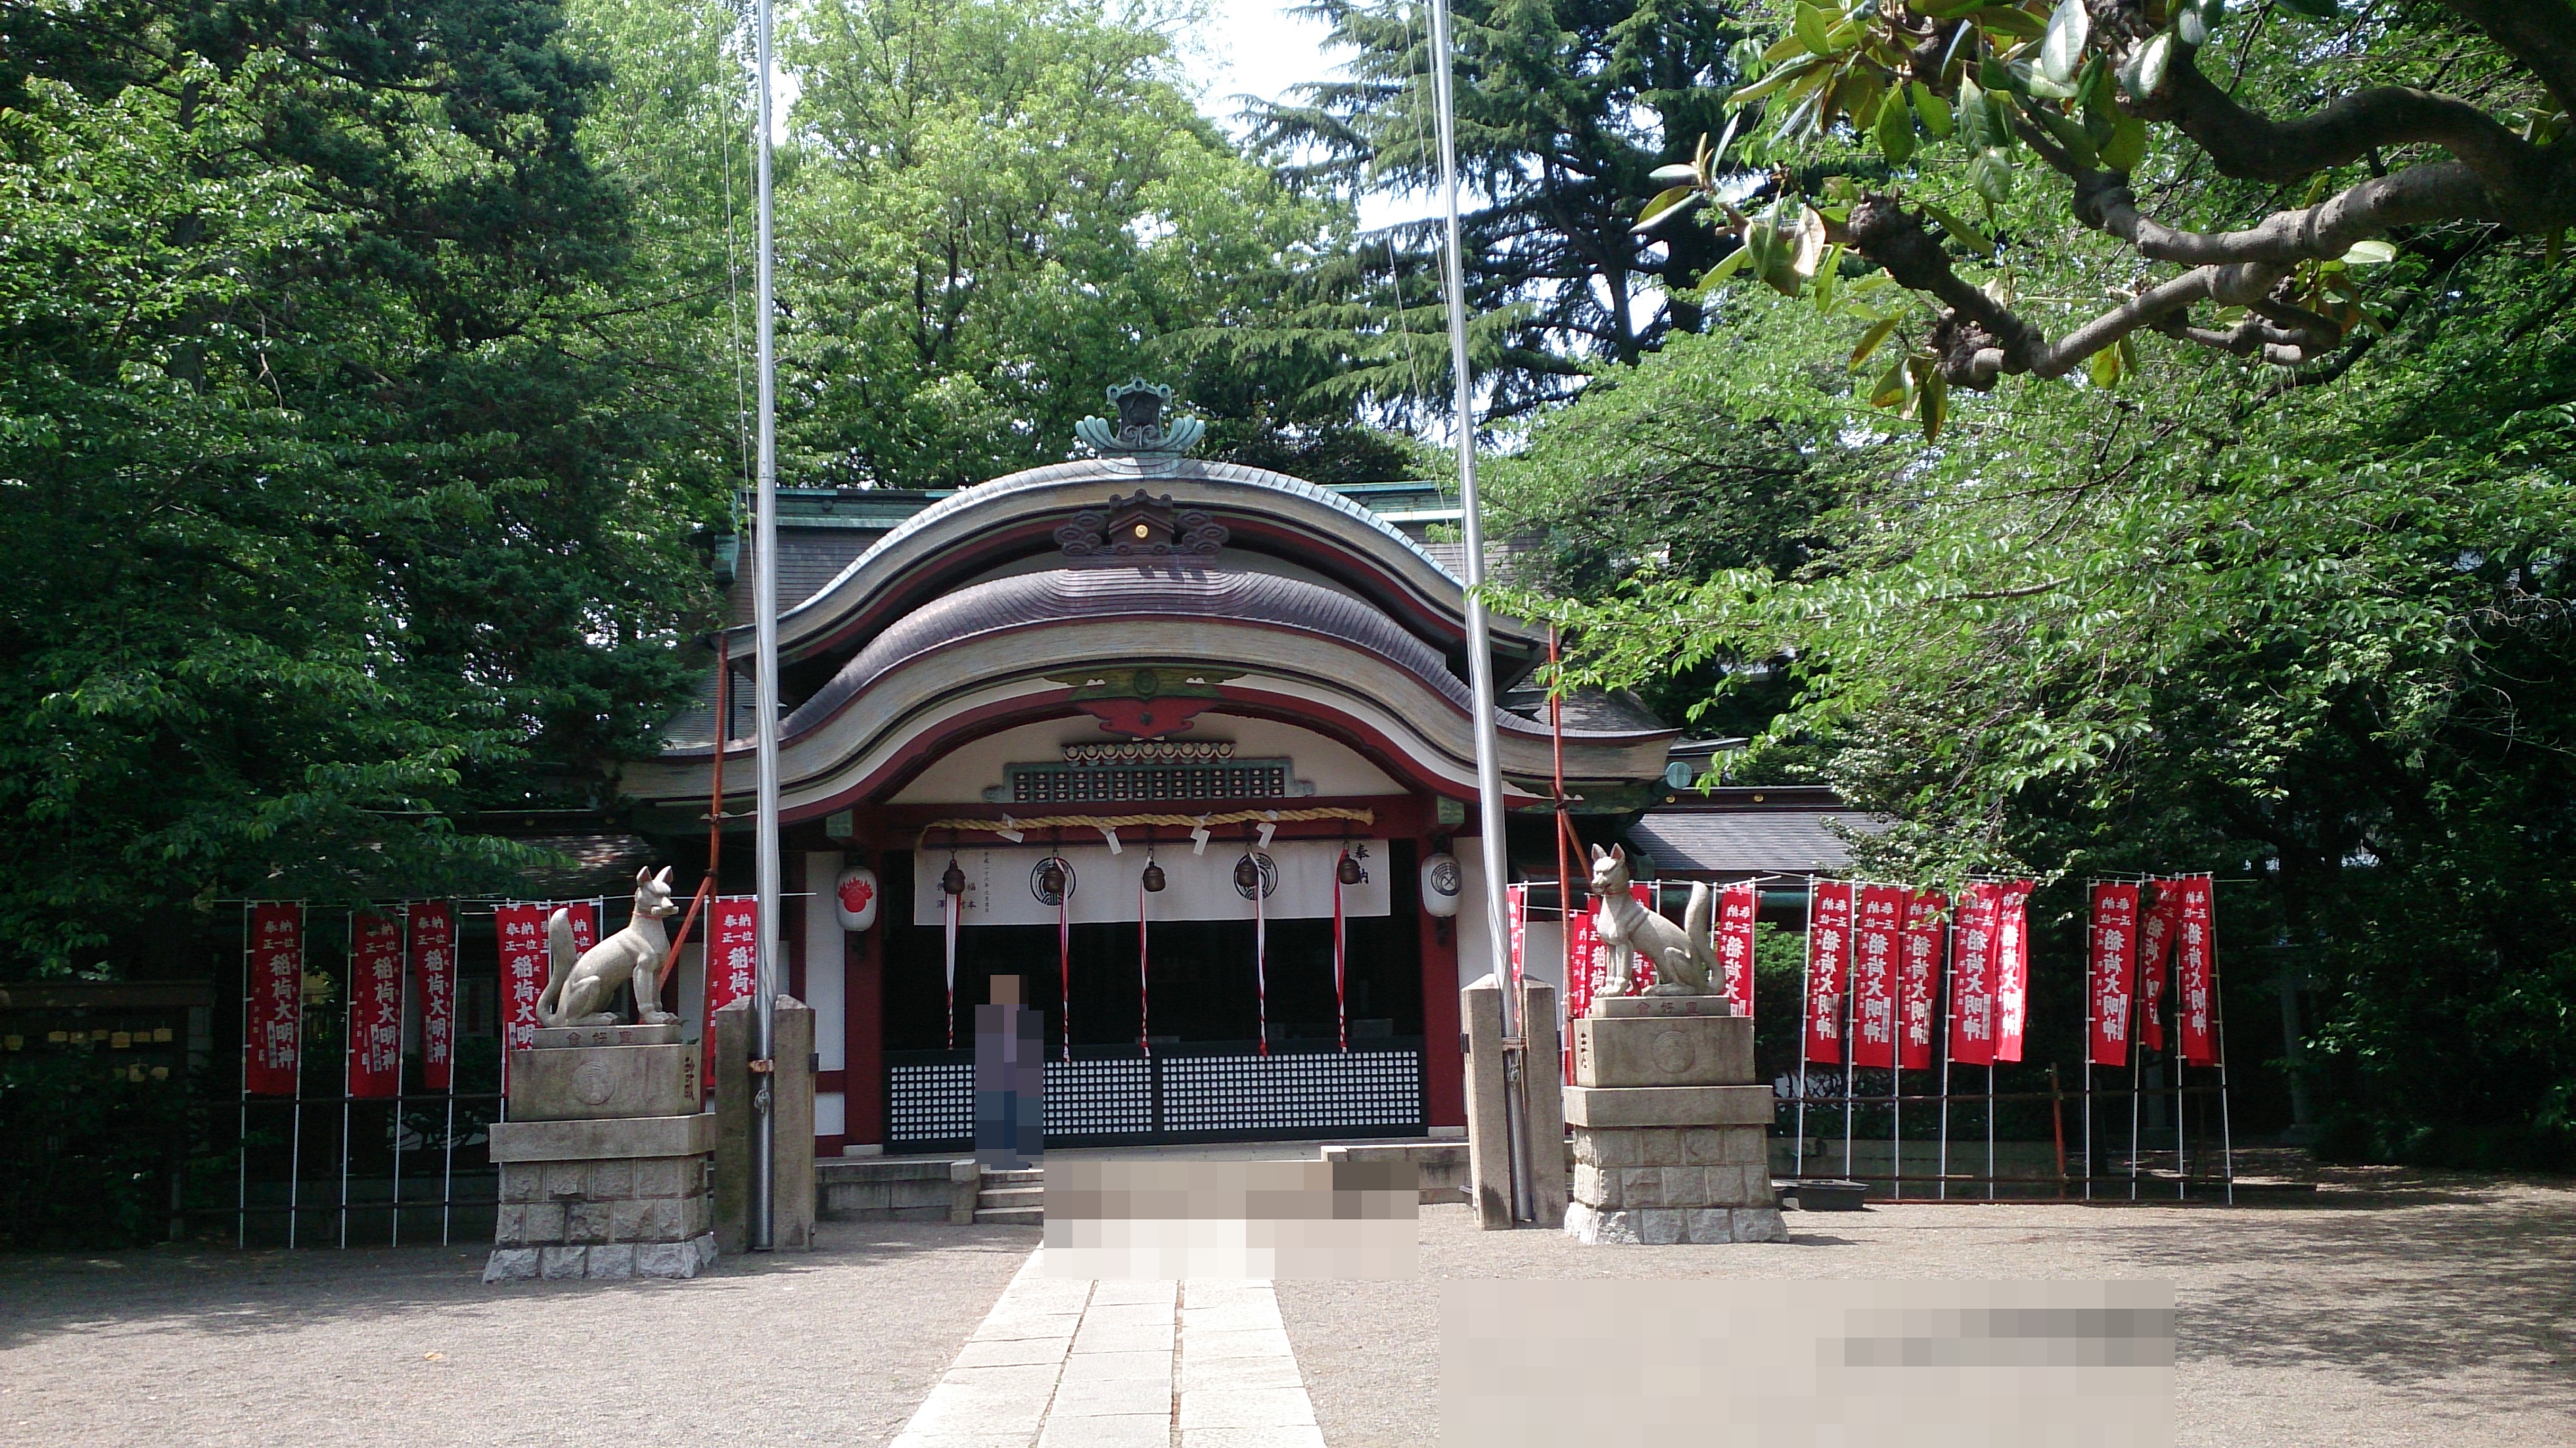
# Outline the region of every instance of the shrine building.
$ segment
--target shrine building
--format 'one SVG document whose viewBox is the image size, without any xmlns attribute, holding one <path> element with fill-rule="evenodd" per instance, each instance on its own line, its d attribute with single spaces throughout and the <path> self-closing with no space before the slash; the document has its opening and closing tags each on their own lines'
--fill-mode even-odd
<svg viewBox="0 0 2576 1448">
<path fill-rule="evenodd" d="M 1464 1126 L 1457 998 L 1462 972 L 1486 970 L 1461 549 L 1429 538 L 1458 511 L 1432 484 L 1319 486 L 1280 473 L 1187 457 L 1197 424 L 1160 418 L 1162 388 L 1114 392 L 1121 417 L 1084 426 L 1096 457 L 1015 473 L 952 493 L 779 489 L 783 989 L 818 1010 L 818 1149 L 824 1154 L 949 1150 L 970 1137 L 973 1008 L 1005 974 L 1045 1016 L 1051 1144 L 1458 1133 Z M 1563 782 L 1586 838 L 1610 841 L 1667 798 L 1677 734 L 1628 700 L 1591 695 L 1568 707 L 1561 731 Z M 1501 765 L 1518 857 L 1554 859 L 1550 793 L 1556 741 L 1529 681 L 1546 656 L 1545 631 L 1500 618 L 1492 626 Z M 718 732 L 714 656 L 699 707 L 668 728 L 663 756 L 625 771 L 635 827 L 688 871 L 702 861 Z M 749 547 L 726 539 L 718 566 L 736 556 L 722 765 L 729 827 L 721 873 L 727 892 L 748 893 L 753 769 Z M 703 992 L 692 948 L 678 994 L 690 1012 Z"/>
</svg>

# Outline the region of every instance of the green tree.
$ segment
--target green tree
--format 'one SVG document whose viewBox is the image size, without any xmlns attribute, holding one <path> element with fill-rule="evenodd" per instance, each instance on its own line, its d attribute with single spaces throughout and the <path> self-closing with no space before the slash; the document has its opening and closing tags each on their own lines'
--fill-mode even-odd
<svg viewBox="0 0 2576 1448">
<path fill-rule="evenodd" d="M 0 522 L 15 563 L 0 591 L 0 798 L 14 826 L 0 851 L 13 886 L 0 905 L 0 970 L 92 969 L 189 900 L 241 894 L 325 898 L 494 884 L 526 851 L 453 830 L 456 812 L 528 800 L 595 800 L 607 760 L 645 747 L 681 685 L 671 642 L 705 595 L 684 531 L 714 503 L 689 476 L 642 467 L 660 432 L 650 409 L 629 409 L 625 370 L 588 330 L 627 252 L 626 199 L 587 164 L 574 138 L 602 72 L 566 49 L 553 5 L 456 0 L 368 6 L 138 1 L 116 7 L 44 3 L 10 6 L 0 88 Z"/>
<path fill-rule="evenodd" d="M 1490 359 L 1478 362 L 1494 415 L 1512 415 L 1573 392 L 1596 362 L 1634 363 L 1673 331 L 1696 331 L 1702 320 L 1689 289 L 1734 243 L 1703 229 L 1640 235 L 1630 223 L 1657 167 L 1689 158 L 1700 137 L 1723 123 L 1725 90 L 1735 76 L 1730 50 L 1743 35 L 1738 6 L 1706 0 L 1467 0 L 1453 8 L 1459 164 L 1462 182 L 1484 198 L 1461 216 L 1470 307 L 1504 325 Z M 1436 194 L 1438 168 L 1427 18 L 1412 0 L 1319 0 L 1307 10 L 1332 22 L 1332 42 L 1352 51 L 1349 80 L 1308 85 L 1300 102 L 1264 107 L 1257 115 L 1256 136 L 1301 184 L 1327 184 L 1350 196 L 1371 190 Z M 1404 244 L 1427 257 L 1436 244 L 1435 222 L 1404 227 Z"/>
<path fill-rule="evenodd" d="M 795 13 L 783 49 L 801 84 L 779 186 L 783 431 L 805 476 L 852 484 L 957 486 L 1063 456 L 1077 419 L 1103 410 L 1102 388 L 1138 372 L 1168 372 L 1188 405 L 1209 414 L 1220 450 L 1279 460 L 1311 458 L 1368 476 L 1403 466 L 1403 450 L 1356 427 L 1349 402 L 1326 386 L 1351 344 L 1236 346 L 1228 333 L 1269 327 L 1278 301 L 1333 256 L 1352 223 L 1347 206 L 1292 193 L 1199 115 L 1185 92 L 1165 27 L 1088 0 L 821 0 Z"/>
</svg>

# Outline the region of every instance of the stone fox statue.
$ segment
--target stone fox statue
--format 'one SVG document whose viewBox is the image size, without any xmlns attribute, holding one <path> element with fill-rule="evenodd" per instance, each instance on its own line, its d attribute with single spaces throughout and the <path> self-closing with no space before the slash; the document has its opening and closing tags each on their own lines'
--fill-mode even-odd
<svg viewBox="0 0 2576 1448">
<path fill-rule="evenodd" d="M 543 1026 L 591 1026 L 620 1024 L 614 1005 L 619 984 L 631 984 L 639 1024 L 662 1024 L 678 1018 L 658 1008 L 658 970 L 669 943 L 661 921 L 677 911 L 669 883 L 670 868 L 665 866 L 658 875 L 639 869 L 630 924 L 575 958 L 576 944 L 568 911 L 558 908 L 549 919 L 550 970 L 548 983 L 537 1004 L 538 1019 Z"/>
<path fill-rule="evenodd" d="M 1606 996 L 1630 995 L 1635 955 L 1643 954 L 1655 965 L 1657 982 L 1645 993 L 1654 995 L 1712 995 L 1712 975 L 1716 968 L 1712 937 L 1713 897 L 1706 883 L 1693 883 L 1682 925 L 1678 927 L 1636 901 L 1630 891 L 1631 877 L 1623 847 L 1605 852 L 1596 846 L 1592 852 L 1591 890 L 1596 899 L 1596 932 L 1611 949 Z"/>
</svg>

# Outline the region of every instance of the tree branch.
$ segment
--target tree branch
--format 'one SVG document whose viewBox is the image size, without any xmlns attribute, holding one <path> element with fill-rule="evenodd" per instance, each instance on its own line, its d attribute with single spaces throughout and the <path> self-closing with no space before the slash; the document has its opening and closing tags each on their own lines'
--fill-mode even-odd
<svg viewBox="0 0 2576 1448">
<path fill-rule="evenodd" d="M 2481 29 L 2501 48 L 2529 67 L 2565 111 L 2576 115 L 2576 26 L 2571 26 L 2567 7 L 2549 0 L 2444 0 L 2445 6 Z"/>
</svg>

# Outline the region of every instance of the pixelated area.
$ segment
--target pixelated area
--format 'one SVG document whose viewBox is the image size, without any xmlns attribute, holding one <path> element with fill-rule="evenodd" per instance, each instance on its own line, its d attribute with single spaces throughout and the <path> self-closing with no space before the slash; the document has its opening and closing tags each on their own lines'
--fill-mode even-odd
<svg viewBox="0 0 2576 1448">
<path fill-rule="evenodd" d="M 1671 1441 L 1784 1448 L 1901 1440 L 1911 1448 L 2169 1448 L 2173 1440 L 2174 1289 L 2169 1281 L 1694 1281 L 1450 1281 L 1441 1287 L 1441 1443 L 1453 1448 Z"/>
<path fill-rule="evenodd" d="M 1412 1162 L 1241 1161 L 1108 1161 L 1048 1162 L 1044 1182 L 1044 1270 L 1048 1276 L 1100 1279 L 1392 1280 L 1416 1276 L 1418 1173 Z"/>
</svg>

